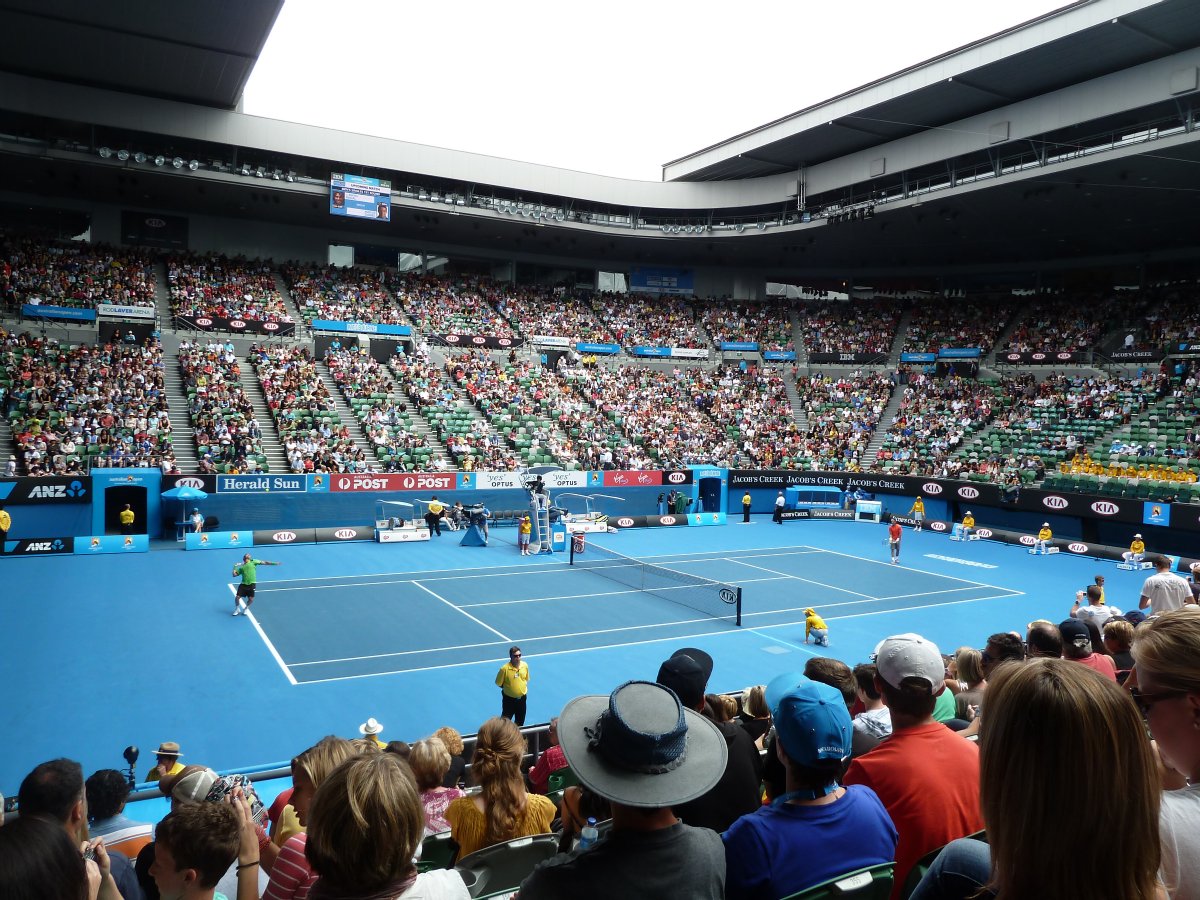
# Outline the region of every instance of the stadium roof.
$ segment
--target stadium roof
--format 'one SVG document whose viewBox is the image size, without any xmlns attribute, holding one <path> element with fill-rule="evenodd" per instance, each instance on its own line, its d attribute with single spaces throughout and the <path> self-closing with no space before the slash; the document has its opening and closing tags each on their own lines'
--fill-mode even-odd
<svg viewBox="0 0 1200 900">
<path fill-rule="evenodd" d="M 0 69 L 8 72 L 227 109 L 235 108 L 284 0 L 208 0 L 204 3 L 165 2 L 150 0 L 120 0 L 114 3 L 88 0 L 4 0 L 0 5 Z"/>
<path fill-rule="evenodd" d="M 695 181 L 745 179 L 788 172 L 850 154 L 1169 55 L 1200 45 L 1200 15 L 1196 0 L 1085 0 L 951 52 L 663 165 L 664 181 Z M 847 63 L 854 63 L 853 37 L 846 37 Z M 804 78 L 802 42 L 798 53 L 797 78 Z"/>
</svg>

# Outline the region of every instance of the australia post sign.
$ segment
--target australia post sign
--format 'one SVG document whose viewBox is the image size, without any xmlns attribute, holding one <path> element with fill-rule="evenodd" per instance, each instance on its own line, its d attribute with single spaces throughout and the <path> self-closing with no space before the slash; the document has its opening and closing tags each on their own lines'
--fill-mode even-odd
<svg viewBox="0 0 1200 900">
<path fill-rule="evenodd" d="M 411 491 L 454 491 L 457 486 L 457 472 L 445 473 L 405 473 L 375 474 L 365 473 L 333 475 L 329 476 L 329 489 L 333 492 L 388 492 Z"/>
</svg>

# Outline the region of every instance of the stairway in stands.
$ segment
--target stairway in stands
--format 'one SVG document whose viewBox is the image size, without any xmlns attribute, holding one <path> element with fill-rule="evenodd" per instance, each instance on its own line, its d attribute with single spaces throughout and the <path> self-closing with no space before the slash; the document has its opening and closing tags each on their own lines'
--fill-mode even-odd
<svg viewBox="0 0 1200 900">
<path fill-rule="evenodd" d="M 179 352 L 180 336 L 173 331 L 162 331 L 160 340 L 163 346 L 163 380 L 172 432 L 172 449 L 181 472 L 190 474 L 198 471 L 198 459 L 188 407 L 188 397 L 179 364 Z"/>
<path fill-rule="evenodd" d="M 361 449 L 367 457 L 369 466 L 375 462 L 374 450 L 353 410 L 323 360 L 316 363 L 318 375 L 329 393 L 333 407 L 340 421 L 346 428 L 352 441 L 357 449 Z"/>
<path fill-rule="evenodd" d="M 898 323 L 894 339 L 887 358 L 887 366 L 893 370 L 900 365 L 901 356 L 907 336 L 908 329 L 912 322 L 914 315 L 914 308 L 910 305 L 904 311 Z"/>
<path fill-rule="evenodd" d="M 795 381 L 789 373 L 785 373 L 783 379 L 785 390 L 791 405 L 792 413 L 792 418 L 801 434 L 806 434 L 809 427 L 808 418 L 804 406 L 804 402 L 797 389 Z"/>
<path fill-rule="evenodd" d="M 904 394 L 904 385 L 897 384 L 894 388 L 888 403 L 881 414 L 863 456 L 864 468 L 874 467 L 877 453 L 883 444 L 886 433 L 892 422 L 893 417 L 898 413 Z"/>
<path fill-rule="evenodd" d="M 799 372 L 808 372 L 809 357 L 807 348 L 804 341 L 805 328 L 799 312 L 794 308 L 790 313 L 791 330 L 796 357 L 795 361 Z"/>
<path fill-rule="evenodd" d="M 250 362 L 248 352 L 239 346 L 237 352 L 241 371 L 240 380 L 243 390 L 251 405 L 261 430 L 263 453 L 267 457 L 269 471 L 275 474 L 286 473 L 290 471 L 285 450 L 269 408 L 263 390 L 253 366 Z"/>
</svg>

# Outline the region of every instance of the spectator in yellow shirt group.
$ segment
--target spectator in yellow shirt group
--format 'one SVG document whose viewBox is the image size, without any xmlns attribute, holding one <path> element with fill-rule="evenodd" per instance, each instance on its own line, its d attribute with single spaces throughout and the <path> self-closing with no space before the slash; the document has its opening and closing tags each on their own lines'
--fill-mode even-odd
<svg viewBox="0 0 1200 900">
<path fill-rule="evenodd" d="M 805 640 L 808 644 L 811 635 L 813 642 L 818 646 L 828 646 L 828 629 L 826 624 L 813 608 L 806 608 L 804 612 L 805 616 Z"/>
<path fill-rule="evenodd" d="M 1141 534 L 1135 534 L 1129 550 L 1123 553 L 1123 557 L 1126 563 L 1136 565 L 1141 563 L 1144 557 L 1145 551 L 1145 545 Z"/>
</svg>

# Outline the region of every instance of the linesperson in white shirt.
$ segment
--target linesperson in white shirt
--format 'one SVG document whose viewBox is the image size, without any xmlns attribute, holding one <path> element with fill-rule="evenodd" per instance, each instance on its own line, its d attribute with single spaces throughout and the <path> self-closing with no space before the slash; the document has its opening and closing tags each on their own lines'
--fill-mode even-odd
<svg viewBox="0 0 1200 900">
<path fill-rule="evenodd" d="M 1139 609 L 1151 609 L 1153 614 L 1160 614 L 1195 602 L 1189 584 L 1186 579 L 1170 571 L 1172 564 L 1170 559 L 1164 555 L 1159 555 L 1151 559 L 1155 566 L 1155 574 L 1147 578 L 1142 589 L 1139 605 Z"/>
</svg>

